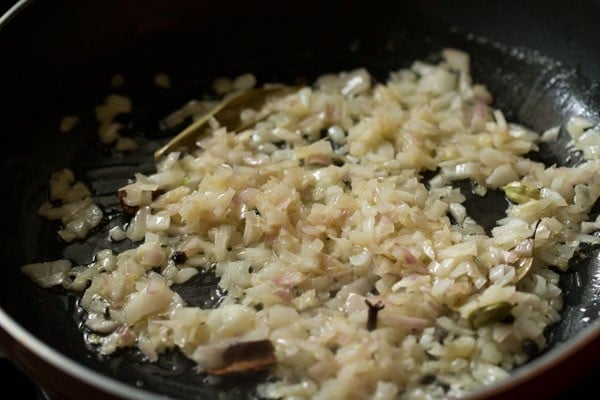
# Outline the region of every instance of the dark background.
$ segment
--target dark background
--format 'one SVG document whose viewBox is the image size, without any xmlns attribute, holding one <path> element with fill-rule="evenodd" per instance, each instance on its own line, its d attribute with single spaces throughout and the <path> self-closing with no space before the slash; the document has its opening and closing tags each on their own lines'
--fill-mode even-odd
<svg viewBox="0 0 600 400">
<path fill-rule="evenodd" d="M 17 393 L 16 397 L 26 400 L 33 399 L 41 399 L 45 398 L 41 394 L 37 392 L 36 387 L 27 377 L 8 360 L 0 356 L 0 381 L 5 389 L 6 387 L 6 393 Z M 0 15 L 2 15 L 16 2 L 13 0 L 0 0 Z"/>
<path fill-rule="evenodd" d="M 2 386 L 7 389 L 6 393 L 17 393 L 16 397 L 24 400 L 35 399 L 44 399 L 44 396 L 36 389 L 36 385 L 30 381 L 28 377 L 26 376 L 8 360 L 0 356 L 0 382 L 2 382 Z M 3 15 L 16 1 L 12 0 L 0 0 L 0 15 Z"/>
</svg>

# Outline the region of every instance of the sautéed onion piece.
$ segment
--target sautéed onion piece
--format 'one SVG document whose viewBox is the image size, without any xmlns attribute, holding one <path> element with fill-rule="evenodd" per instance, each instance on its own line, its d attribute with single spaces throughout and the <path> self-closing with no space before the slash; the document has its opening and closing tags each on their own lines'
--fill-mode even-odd
<svg viewBox="0 0 600 400">
<path fill-rule="evenodd" d="M 541 134 L 506 119 L 483 84 L 472 82 L 469 55 L 457 49 L 445 49 L 438 64 L 415 61 L 410 67 L 391 72 L 386 82 L 376 82 L 365 68 L 322 75 L 312 83 L 285 97 L 272 99 L 260 110 L 243 110 L 242 118 L 259 118 L 257 125 L 234 135 L 214 120 L 191 153 L 172 152 L 157 162 L 154 174 L 139 173 L 119 190 L 119 199 L 131 221 L 110 235 L 113 240 L 128 238 L 138 245 L 119 254 L 109 249 L 99 251 L 90 265 L 73 265 L 66 259 L 24 265 L 22 271 L 42 287 L 59 286 L 81 293 L 80 305 L 86 310 L 87 341 L 108 357 L 120 348 L 137 348 L 153 363 L 168 349 L 177 349 L 196 363 L 199 373 L 219 375 L 266 369 L 271 378 L 257 384 L 257 394 L 263 398 L 430 398 L 459 397 L 507 377 L 513 369 L 547 347 L 544 330 L 559 320 L 562 301 L 559 278 L 582 243 L 597 243 L 598 220 L 590 221 L 590 212 L 600 193 L 599 136 L 592 124 L 576 116 L 566 124 L 575 148 L 583 148 L 585 159 L 576 166 L 547 166 L 526 157 L 538 149 L 538 141 L 557 140 L 558 126 Z M 499 189 L 506 193 L 506 214 L 488 234 L 470 215 L 457 182 L 469 179 L 476 195 Z M 188 303 L 172 286 L 213 269 L 225 297 L 212 308 L 200 308 Z M 130 112 L 130 104 L 120 97 L 100 107 L 105 142 L 111 144 L 119 137 L 106 136 L 116 110 Z M 255 86 L 257 80 L 249 73 L 235 79 L 219 78 L 214 84 L 221 95 Z M 166 120 L 176 124 L 207 108 L 192 100 Z M 61 190 L 70 193 L 75 180 L 69 175 Z M 91 198 L 80 186 L 76 201 Z M 61 218 L 44 207 L 41 216 Z"/>
</svg>

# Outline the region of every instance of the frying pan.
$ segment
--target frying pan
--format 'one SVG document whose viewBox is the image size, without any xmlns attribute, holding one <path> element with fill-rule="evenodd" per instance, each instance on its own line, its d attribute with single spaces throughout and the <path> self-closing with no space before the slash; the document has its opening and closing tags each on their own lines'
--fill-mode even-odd
<svg viewBox="0 0 600 400">
<path fill-rule="evenodd" d="M 174 133 L 159 129 L 158 121 L 187 100 L 204 92 L 214 77 L 252 72 L 262 81 L 291 82 L 299 77 L 309 80 L 322 73 L 366 66 L 378 80 L 416 59 L 433 60 L 443 47 L 458 47 L 472 54 L 474 80 L 487 85 L 506 117 L 540 132 L 578 114 L 600 123 L 600 23 L 600 1 L 433 1 L 327 1 L 256 2 L 203 0 L 149 1 L 103 0 L 21 1 L 0 22 L 0 98 L 4 146 L 0 146 L 1 173 L 4 184 L 1 197 L 0 344 L 3 352 L 28 375 L 57 399 L 144 399 L 251 398 L 252 387 L 261 376 L 209 386 L 181 354 L 167 354 L 156 364 L 148 364 L 135 352 L 124 352 L 109 358 L 99 358 L 84 345 L 75 295 L 38 287 L 20 274 L 20 265 L 67 256 L 78 263 L 89 263 L 94 250 L 109 245 L 102 227 L 87 240 L 66 246 L 56 237 L 56 225 L 40 220 L 35 211 L 46 198 L 49 173 L 68 166 L 94 191 L 94 200 L 104 208 L 108 223 L 122 218 L 115 192 L 135 171 L 152 172 L 152 153 Z M 514 372 L 510 379 L 474 394 L 472 398 L 507 398 L 522 394 L 551 397 L 576 383 L 600 358 L 600 262 L 597 249 L 585 247 L 568 272 L 560 275 L 565 301 L 561 322 L 547 331 L 550 349 Z M 116 153 L 98 143 L 93 108 L 110 92 L 109 76 L 120 72 L 127 78 L 126 91 L 133 98 L 135 111 L 125 122 L 130 134 L 142 143 L 140 150 L 130 154 Z M 537 157 L 547 163 L 570 164 L 578 162 L 578 154 L 567 151 L 565 139 L 543 147 Z M 484 210 L 480 202 L 472 202 L 470 212 L 484 224 L 502 208 L 502 199 L 491 199 Z M 205 301 L 213 293 L 211 286 L 178 288 L 190 303 Z M 57 132 L 61 116 L 79 114 L 80 122 L 69 135 Z M 152 76 L 159 71 L 172 76 L 172 88 L 165 91 L 152 85 Z"/>
</svg>

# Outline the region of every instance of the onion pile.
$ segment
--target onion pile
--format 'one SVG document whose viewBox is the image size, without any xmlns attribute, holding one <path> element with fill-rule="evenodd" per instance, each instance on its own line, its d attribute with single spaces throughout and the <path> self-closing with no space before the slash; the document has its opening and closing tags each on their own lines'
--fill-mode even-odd
<svg viewBox="0 0 600 400">
<path fill-rule="evenodd" d="M 600 195 L 598 135 L 592 124 L 577 117 L 568 123 L 574 146 L 582 148 L 585 159 L 574 167 L 548 166 L 528 158 L 542 140 L 556 140 L 558 127 L 542 134 L 507 120 L 484 85 L 472 81 L 469 55 L 457 49 L 445 49 L 438 64 L 415 61 L 410 67 L 391 72 L 387 81 L 378 83 L 365 68 L 327 74 L 289 95 L 271 98 L 261 110 L 243 110 L 242 119 L 261 117 L 257 124 L 236 134 L 212 120 L 210 130 L 189 153 L 172 152 L 158 162 L 154 174 L 138 174 L 118 192 L 129 222 L 110 234 L 112 240 L 130 239 L 136 246 L 119 254 L 107 248 L 97 253 L 92 264 L 72 266 L 68 259 L 25 265 L 22 271 L 43 287 L 59 285 L 82 294 L 80 304 L 86 311 L 87 340 L 106 356 L 124 347 L 138 348 L 152 363 L 167 349 L 177 349 L 196 363 L 199 372 L 215 376 L 267 369 L 272 378 L 258 384 L 256 393 L 263 398 L 309 399 L 402 399 L 459 397 L 508 377 L 511 371 L 547 347 L 544 329 L 560 320 L 562 301 L 559 278 L 582 243 L 597 243 L 598 220 L 590 221 L 590 211 Z M 503 191 L 507 199 L 506 213 L 489 233 L 472 216 L 457 182 L 469 180 L 476 195 L 483 196 L 489 191 Z M 225 297 L 212 309 L 189 305 L 174 287 L 207 270 L 215 273 Z M 92 227 L 97 210 L 84 203 L 73 213 L 41 207 L 41 216 L 62 219 L 64 240 L 82 239 L 86 229 L 73 229 L 73 219 Z M 52 180 L 51 193 L 76 192 L 72 199 L 81 203 L 91 198 L 70 176 Z M 221 79 L 214 82 L 221 94 L 254 86 L 257 80 L 250 74 L 234 80 Z M 171 125 L 206 109 L 194 100 L 168 117 Z"/>
</svg>

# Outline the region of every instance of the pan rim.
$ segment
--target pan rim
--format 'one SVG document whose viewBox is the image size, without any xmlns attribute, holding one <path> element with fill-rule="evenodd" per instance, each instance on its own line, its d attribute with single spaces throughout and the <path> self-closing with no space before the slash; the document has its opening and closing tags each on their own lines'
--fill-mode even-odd
<svg viewBox="0 0 600 400">
<path fill-rule="evenodd" d="M 95 371 L 81 364 L 62 354 L 36 337 L 17 322 L 0 306 L 0 327 L 18 343 L 22 345 L 25 349 L 46 362 L 53 367 L 77 379 L 90 386 L 118 397 L 133 400 L 154 400 L 169 398 L 169 395 L 162 395 L 136 388 L 130 385 Z M 481 388 L 469 395 L 465 396 L 465 400 L 487 399 L 503 395 L 525 383 L 542 376 L 549 371 L 558 367 L 567 360 L 584 351 L 591 343 L 600 339 L 600 319 L 596 319 L 568 341 L 563 342 L 546 353 L 517 369 L 508 377 L 498 382 Z M 16 365 L 18 363 L 8 356 Z"/>
<path fill-rule="evenodd" d="M 558 342 L 547 352 L 516 369 L 505 379 L 493 384 L 481 388 L 464 398 L 469 400 L 493 398 L 495 396 L 499 396 L 506 395 L 509 391 L 540 377 L 552 370 L 556 368 L 560 368 L 562 364 L 582 353 L 595 341 L 600 341 L 600 317 L 592 321 L 588 325 L 566 341 Z M 569 380 L 562 382 L 566 387 L 570 384 Z"/>
<path fill-rule="evenodd" d="M 0 14 L 0 31 L 6 26 L 8 22 L 12 19 L 29 4 L 33 2 L 33 0 L 19 0 L 9 8 L 4 14 Z"/>
<path fill-rule="evenodd" d="M 10 336 L 25 349 L 60 371 L 73 377 L 92 387 L 116 396 L 122 398 L 137 400 L 165 399 L 165 396 L 139 389 L 93 370 L 81 364 L 62 354 L 39 339 L 13 319 L 1 306 L 0 309 L 0 327 Z M 18 364 L 16 360 L 12 359 L 9 355 L 5 354 L 13 363 Z"/>
</svg>

